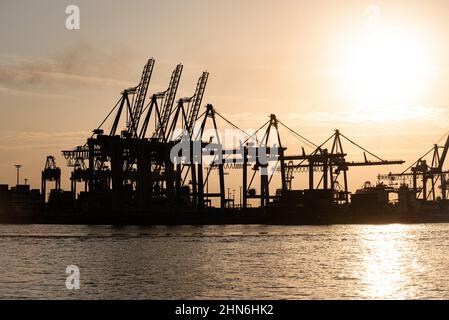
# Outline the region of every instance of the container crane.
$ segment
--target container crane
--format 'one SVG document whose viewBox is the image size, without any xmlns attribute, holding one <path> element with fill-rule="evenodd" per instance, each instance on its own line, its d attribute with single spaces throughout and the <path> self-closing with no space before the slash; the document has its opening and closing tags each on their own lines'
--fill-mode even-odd
<svg viewBox="0 0 449 320">
<path fill-rule="evenodd" d="M 46 202 L 46 192 L 47 182 L 55 181 L 55 189 L 60 191 L 61 187 L 61 170 L 58 166 L 57 168 L 56 162 L 54 156 L 47 156 L 47 157 L 44 169 L 42 172 L 41 177 L 42 204 Z"/>
<path fill-rule="evenodd" d="M 441 195 L 442 199 L 447 199 L 447 177 L 449 171 L 444 171 L 443 167 L 446 160 L 449 148 L 449 134 L 443 147 L 436 144 L 428 151 L 405 170 L 400 173 L 378 174 L 378 180 L 387 180 L 391 182 L 398 180 L 403 180 L 405 185 L 405 180 L 411 179 L 412 189 L 415 193 L 417 198 L 421 198 L 425 200 L 432 198 L 432 200 L 436 200 L 437 196 L 436 191 L 436 185 L 438 181 L 440 181 Z M 425 158 L 432 153 L 432 160 L 428 162 Z M 429 180 L 430 182 L 430 190 L 429 187 Z M 440 155 L 441 148 L 442 150 Z"/>
</svg>

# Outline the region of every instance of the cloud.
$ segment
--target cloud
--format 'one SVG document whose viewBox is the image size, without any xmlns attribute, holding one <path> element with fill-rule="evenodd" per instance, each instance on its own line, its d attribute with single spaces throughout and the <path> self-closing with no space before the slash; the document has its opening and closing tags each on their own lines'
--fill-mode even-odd
<svg viewBox="0 0 449 320">
<path fill-rule="evenodd" d="M 59 132 L 45 132 L 37 131 L 15 132 L 7 131 L 9 132 L 0 132 L 0 150 L 41 149 L 54 148 L 57 150 L 64 148 L 69 148 L 75 145 L 83 144 L 91 132 L 83 131 Z"/>
<path fill-rule="evenodd" d="M 328 127 L 333 124 L 337 125 L 354 125 L 362 123 L 383 123 L 387 121 L 394 122 L 414 121 L 443 122 L 448 118 L 448 108 L 443 107 L 423 106 L 409 106 L 411 107 L 391 108 L 382 108 L 386 110 L 376 110 L 375 108 L 368 110 L 359 108 L 336 111 L 306 111 L 283 113 L 276 113 L 277 118 L 288 126 L 313 126 Z M 269 113 L 223 113 L 222 115 L 238 124 L 250 124 L 253 126 L 261 125 L 269 119 Z"/>
<path fill-rule="evenodd" d="M 1 93 L 14 96 L 25 96 L 39 98 L 45 98 L 66 99 L 73 99 L 74 97 L 67 95 L 52 93 L 44 93 L 34 92 L 23 90 L 13 89 L 6 87 L 4 87 L 0 86 L 0 93 Z"/>
<path fill-rule="evenodd" d="M 39 83 L 47 85 L 64 83 L 68 85 L 72 84 L 85 85 L 89 86 L 93 85 L 110 86 L 115 86 L 128 87 L 133 85 L 133 83 L 125 81 L 109 78 L 95 76 L 75 74 L 68 73 L 61 71 L 52 70 L 50 64 L 46 69 L 44 68 L 40 70 L 32 69 L 28 69 L 24 66 L 16 66 L 9 68 L 3 68 L 0 71 L 0 83 L 12 85 L 13 87 L 25 87 L 25 85 L 30 85 Z"/>
<path fill-rule="evenodd" d="M 106 53 L 96 49 L 92 45 L 81 43 L 65 49 L 48 58 L 29 57 L 13 58 L 4 56 L 0 65 L 0 93 L 47 98 L 68 98 L 70 95 L 49 93 L 52 89 L 62 86 L 68 87 L 73 85 L 78 86 L 100 87 L 108 86 L 112 87 L 125 88 L 136 85 L 137 83 L 125 80 L 122 74 L 126 68 L 128 59 L 123 59 L 124 51 L 119 49 Z"/>
<path fill-rule="evenodd" d="M 0 141 L 5 140 L 12 140 L 17 139 L 30 141 L 34 140 L 45 139 L 53 139 L 51 140 L 60 139 L 70 139 L 74 138 L 87 137 L 91 132 L 81 131 L 55 132 L 31 131 L 21 131 L 17 132 L 13 131 L 5 131 L 0 133 Z"/>
</svg>

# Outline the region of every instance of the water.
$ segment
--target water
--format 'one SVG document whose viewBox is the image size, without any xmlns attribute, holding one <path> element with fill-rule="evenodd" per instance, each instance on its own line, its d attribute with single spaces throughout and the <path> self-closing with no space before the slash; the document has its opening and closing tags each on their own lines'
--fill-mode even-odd
<svg viewBox="0 0 449 320">
<path fill-rule="evenodd" d="M 386 299 L 449 298 L 449 224 L 423 224 L 419 225 L 394 225 L 372 226 L 351 225 L 341 226 L 222 226 L 136 227 L 33 225 L 24 226 L 0 225 L 0 298 L 24 298 L 141 299 L 236 299 L 240 298 L 271 299 Z M 66 288 L 66 266 L 75 264 L 80 268 L 80 290 L 71 291 Z"/>
</svg>

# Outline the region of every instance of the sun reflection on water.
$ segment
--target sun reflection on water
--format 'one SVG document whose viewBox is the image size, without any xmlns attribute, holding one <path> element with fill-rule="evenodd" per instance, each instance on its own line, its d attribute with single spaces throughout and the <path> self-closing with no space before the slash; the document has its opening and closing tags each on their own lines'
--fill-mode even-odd
<svg viewBox="0 0 449 320">
<path fill-rule="evenodd" d="M 393 224 L 395 225 L 375 226 L 367 226 L 363 231 L 364 233 L 361 239 L 363 251 L 360 272 L 360 277 L 363 283 L 363 295 L 369 298 L 387 299 L 392 297 L 397 298 L 406 298 L 414 295 L 410 290 L 411 286 L 409 286 L 410 280 L 410 268 L 415 269 L 419 268 L 415 259 L 410 260 L 408 253 L 414 250 L 410 246 L 410 234 L 408 226 Z"/>
</svg>

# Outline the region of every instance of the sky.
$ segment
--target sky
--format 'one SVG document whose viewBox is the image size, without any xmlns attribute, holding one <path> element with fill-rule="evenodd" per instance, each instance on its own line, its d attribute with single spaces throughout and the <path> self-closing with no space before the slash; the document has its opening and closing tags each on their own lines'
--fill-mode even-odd
<svg viewBox="0 0 449 320">
<path fill-rule="evenodd" d="M 178 62 L 185 65 L 177 97 L 192 95 L 195 88 L 196 80 L 204 70 L 211 72 L 203 103 L 212 103 L 217 110 L 244 129 L 257 128 L 273 113 L 287 125 L 319 145 L 337 129 L 384 159 L 401 159 L 411 163 L 442 139 L 449 129 L 449 43 L 446 38 L 449 27 L 449 3 L 445 0 L 416 1 L 412 0 L 367 1 L 361 0 L 274 1 L 256 0 L 235 1 L 191 0 L 146 1 L 142 0 L 113 1 L 1 0 L 0 8 L 0 183 L 15 184 L 15 163 L 23 164 L 22 178 L 27 178 L 33 187 L 39 187 L 41 171 L 47 155 L 55 155 L 64 175 L 63 187 L 68 188 L 68 170 L 60 151 L 82 144 L 118 100 L 121 90 L 137 84 L 146 58 L 155 57 L 156 63 L 150 87 L 151 92 L 161 91 L 167 86 L 171 72 Z M 350 178 L 351 188 L 357 188 L 366 180 L 374 181 L 378 172 L 403 171 L 407 165 L 354 170 Z M 65 24 L 68 16 L 65 11 L 68 5 L 77 5 L 80 10 L 80 30 L 68 30 Z M 287 132 L 280 132 L 291 154 L 301 149 L 298 141 Z M 363 160 L 363 153 L 348 146 L 348 160 Z"/>
</svg>

